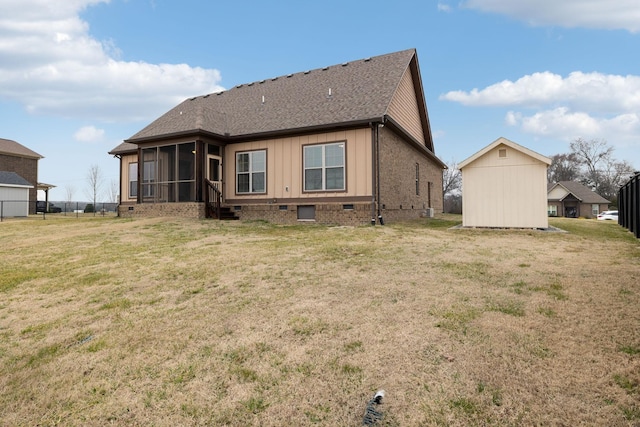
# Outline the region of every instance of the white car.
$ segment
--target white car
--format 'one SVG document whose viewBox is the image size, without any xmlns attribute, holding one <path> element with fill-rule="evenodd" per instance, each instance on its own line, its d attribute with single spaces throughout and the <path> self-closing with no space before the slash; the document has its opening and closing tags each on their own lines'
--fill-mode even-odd
<svg viewBox="0 0 640 427">
<path fill-rule="evenodd" d="M 618 221 L 618 212 L 617 210 L 614 210 L 610 211 L 604 211 L 599 214 L 598 213 L 597 220 L 609 220 Z"/>
</svg>

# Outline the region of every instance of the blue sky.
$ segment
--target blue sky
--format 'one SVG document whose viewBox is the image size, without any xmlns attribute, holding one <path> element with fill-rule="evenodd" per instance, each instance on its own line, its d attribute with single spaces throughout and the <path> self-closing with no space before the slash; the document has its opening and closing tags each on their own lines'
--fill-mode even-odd
<svg viewBox="0 0 640 427">
<path fill-rule="evenodd" d="M 502 136 L 547 156 L 568 151 L 569 142 L 576 138 L 604 139 L 615 148 L 614 156 L 640 169 L 640 4 L 637 0 L 484 0 L 309 1 L 83 0 L 1 0 L 0 5 L 0 137 L 15 140 L 44 156 L 39 165 L 39 180 L 58 186 L 50 192 L 50 200 L 88 200 L 87 174 L 92 165 L 98 165 L 103 175 L 104 202 L 109 200 L 118 180 L 119 163 L 107 152 L 187 97 L 206 94 L 241 84 L 416 47 L 437 155 L 446 163 L 459 162 Z"/>
</svg>

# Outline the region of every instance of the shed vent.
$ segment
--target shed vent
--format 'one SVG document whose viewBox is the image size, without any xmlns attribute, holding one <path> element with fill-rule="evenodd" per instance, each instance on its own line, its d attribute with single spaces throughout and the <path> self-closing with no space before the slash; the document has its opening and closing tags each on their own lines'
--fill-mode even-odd
<svg viewBox="0 0 640 427">
<path fill-rule="evenodd" d="M 498 150 L 498 157 L 501 158 L 506 158 L 507 156 L 507 150 L 504 148 Z"/>
</svg>

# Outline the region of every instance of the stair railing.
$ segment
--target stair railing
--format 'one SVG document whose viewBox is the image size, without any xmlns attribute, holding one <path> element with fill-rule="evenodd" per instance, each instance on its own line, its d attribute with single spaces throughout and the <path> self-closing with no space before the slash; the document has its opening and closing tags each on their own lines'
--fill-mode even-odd
<svg viewBox="0 0 640 427">
<path fill-rule="evenodd" d="M 205 193 L 206 200 L 205 201 L 207 208 L 208 216 L 220 219 L 221 217 L 222 197 L 222 193 L 220 187 L 220 183 L 211 181 L 205 178 L 205 180 L 207 186 L 207 190 Z"/>
</svg>

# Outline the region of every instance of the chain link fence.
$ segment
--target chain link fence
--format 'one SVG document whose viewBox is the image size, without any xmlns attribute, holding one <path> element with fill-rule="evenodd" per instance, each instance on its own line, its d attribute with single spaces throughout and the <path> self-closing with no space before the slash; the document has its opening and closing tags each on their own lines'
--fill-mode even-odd
<svg viewBox="0 0 640 427">
<path fill-rule="evenodd" d="M 16 200 L 0 200 L 0 221 L 10 218 L 24 218 L 47 219 L 47 217 L 75 217 L 77 218 L 91 216 L 115 216 L 117 209 L 117 203 L 101 202 L 95 204 L 86 202 L 55 202 Z"/>
</svg>

